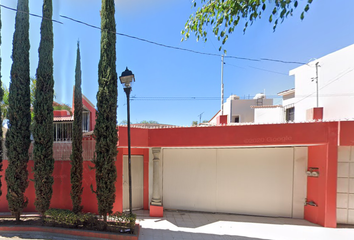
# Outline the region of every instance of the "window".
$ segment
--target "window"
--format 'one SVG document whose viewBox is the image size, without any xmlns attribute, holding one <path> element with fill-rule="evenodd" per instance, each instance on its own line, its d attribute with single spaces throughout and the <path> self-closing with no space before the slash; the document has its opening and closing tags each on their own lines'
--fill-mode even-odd
<svg viewBox="0 0 354 240">
<path fill-rule="evenodd" d="M 83 111 L 82 114 L 82 131 L 85 132 L 89 132 L 90 130 L 90 112 L 86 111 Z"/>
<path fill-rule="evenodd" d="M 239 123 L 240 122 L 240 118 L 241 117 L 238 116 L 234 117 L 234 121 L 235 123 Z"/>
<path fill-rule="evenodd" d="M 54 137 L 54 142 L 65 141 L 71 141 L 72 139 L 72 126 L 73 126 L 72 122 L 55 122 L 53 123 Z"/>
<path fill-rule="evenodd" d="M 294 107 L 292 107 L 287 109 L 286 110 L 286 119 L 287 123 L 289 121 L 294 121 L 294 113 L 295 115 Z"/>
</svg>

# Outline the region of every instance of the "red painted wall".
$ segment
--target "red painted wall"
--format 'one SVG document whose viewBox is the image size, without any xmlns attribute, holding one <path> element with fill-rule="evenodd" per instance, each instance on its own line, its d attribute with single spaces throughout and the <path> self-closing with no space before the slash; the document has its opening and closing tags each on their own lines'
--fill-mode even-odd
<svg viewBox="0 0 354 240">
<path fill-rule="evenodd" d="M 132 141 L 138 141 L 138 147 L 146 144 L 142 137 L 146 138 L 146 133 L 141 130 L 148 130 L 148 147 L 164 147 L 219 146 L 251 146 L 274 145 L 297 145 L 327 143 L 328 134 L 327 129 L 330 125 L 338 125 L 334 122 L 321 122 L 320 123 L 290 124 L 249 125 L 233 126 L 198 127 L 184 128 L 141 129 L 135 129 L 132 133 Z M 119 146 L 127 146 L 124 140 L 126 127 L 119 127 L 120 137 Z"/>
<path fill-rule="evenodd" d="M 338 122 L 318 122 L 317 123 L 285 124 L 253 125 L 229 126 L 224 126 L 192 128 L 175 128 L 153 129 L 135 129 L 132 132 L 132 145 L 143 146 L 147 135 L 149 147 L 191 147 L 208 146 L 212 147 L 221 146 L 276 146 L 283 145 L 287 146 L 302 145 L 317 145 L 309 147 L 309 167 L 320 167 L 320 178 L 308 178 L 308 200 L 316 202 L 319 207 L 305 206 L 305 218 L 312 222 L 328 227 L 336 227 L 336 191 L 337 169 L 337 152 L 339 128 Z M 120 146 L 126 146 L 126 142 L 123 137 L 126 135 L 126 127 L 120 127 Z M 354 134 L 350 136 L 346 136 L 346 141 L 354 141 Z M 353 122 L 350 126 L 354 126 Z"/>
<path fill-rule="evenodd" d="M 346 121 L 342 122 L 339 122 L 339 144 L 341 146 L 354 146 L 354 121 Z"/>
<path fill-rule="evenodd" d="M 71 116 L 69 111 L 65 110 L 54 110 L 53 112 L 53 116 L 56 117 L 66 117 Z"/>
<path fill-rule="evenodd" d="M 149 134 L 152 129 L 132 128 L 131 129 L 131 146 L 136 147 L 148 147 L 149 145 Z M 119 126 L 118 129 L 118 141 L 117 146 L 128 146 L 127 135 L 127 127 L 125 126 Z M 153 129 L 156 130 L 158 129 Z"/>
<path fill-rule="evenodd" d="M 313 119 L 316 120 L 322 120 L 323 118 L 323 107 L 317 107 L 313 109 Z"/>
<path fill-rule="evenodd" d="M 72 204 L 70 194 L 71 187 L 70 178 L 70 174 L 71 166 L 70 161 L 55 161 L 53 176 L 54 177 L 53 192 L 50 208 L 72 209 Z M 95 170 L 90 170 L 89 167 L 94 165 L 90 162 L 85 160 L 83 171 L 83 184 L 82 205 L 84 206 L 83 211 L 86 212 L 98 213 L 97 202 L 96 195 L 91 192 L 90 186 L 92 185 L 94 190 L 96 189 L 95 176 Z M 26 191 L 25 196 L 27 196 L 29 200 L 28 206 L 24 210 L 24 212 L 36 212 L 34 204 L 35 196 L 34 182 L 29 181 L 29 186 Z M 3 192 L 0 198 L 0 212 L 9 212 L 7 200 L 6 201 L 7 188 L 6 181 L 2 177 L 2 184 L 3 182 L 2 190 Z M 121 195 L 116 194 L 116 200 L 112 211 L 121 211 L 122 207 L 120 204 L 121 200 Z M 32 170 L 33 166 L 33 161 L 31 160 L 28 165 L 29 179 L 34 179 Z M 8 161 L 4 160 L 4 172 L 8 165 Z M 119 190 L 119 186 L 117 181 L 116 185 L 116 189 Z M 116 167 L 119 168 L 117 160 L 116 162 Z"/>
<path fill-rule="evenodd" d="M 149 170 L 149 147 L 197 147 L 202 146 L 206 147 L 229 146 L 283 146 L 309 145 L 308 160 L 308 166 L 320 168 L 320 178 L 308 178 L 308 199 L 316 202 L 318 207 L 305 206 L 305 219 L 329 227 L 336 227 L 336 195 L 337 161 L 337 148 L 339 139 L 341 145 L 354 145 L 354 122 L 318 122 L 316 123 L 278 124 L 204 127 L 178 128 L 152 129 L 145 129 L 131 128 L 132 155 L 144 155 L 144 208 L 148 209 L 149 199 L 149 180 L 148 176 Z M 52 207 L 71 208 L 70 189 L 70 161 L 56 161 L 54 175 L 55 180 Z M 118 146 L 119 150 L 116 163 L 118 177 L 116 185 L 116 201 L 114 205 L 114 211 L 122 211 L 122 179 L 123 155 L 127 155 L 127 127 L 119 127 L 119 141 Z M 92 183 L 95 189 L 95 177 L 94 170 L 89 171 L 90 162 L 84 162 L 84 188 L 83 199 L 84 211 L 97 212 L 97 201 L 95 195 L 91 193 L 90 187 Z M 33 181 L 30 185 L 26 193 L 30 201 L 26 211 L 34 211 L 34 192 Z M 3 178 L 3 194 L 0 198 L 0 211 L 8 211 L 6 197 L 6 183 Z M 29 166 L 30 178 L 34 178 L 30 170 L 34 163 L 30 161 Z M 7 161 L 4 161 L 4 169 L 7 165 Z"/>
</svg>

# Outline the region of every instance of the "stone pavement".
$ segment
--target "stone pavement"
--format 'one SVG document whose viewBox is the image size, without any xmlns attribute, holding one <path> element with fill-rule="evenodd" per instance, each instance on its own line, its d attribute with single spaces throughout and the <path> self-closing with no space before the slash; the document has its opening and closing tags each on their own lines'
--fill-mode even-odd
<svg viewBox="0 0 354 240">
<path fill-rule="evenodd" d="M 190 212 L 164 211 L 164 218 L 155 218 L 149 217 L 149 211 L 133 211 L 136 213 L 141 225 L 139 240 L 171 240 L 175 239 L 204 240 L 354 240 L 354 229 L 348 226 L 344 226 L 334 229 L 320 227 L 305 220 L 299 219 L 282 218 L 262 217 L 226 214 L 198 213 Z M 6 239 L 17 240 L 50 240 L 67 240 L 72 239 L 89 240 L 94 238 L 81 238 L 55 234 L 32 232 L 34 233 L 12 232 L 0 233 L 0 240 Z"/>
<path fill-rule="evenodd" d="M 172 239 L 211 240 L 282 240 L 354 240 L 354 228 L 345 227 L 336 229 L 324 228 L 302 219 L 279 218 L 248 216 L 242 215 L 220 214 L 181 212 L 164 211 L 164 218 L 150 218 L 147 211 L 142 211 L 137 213 L 141 226 L 139 240 L 168 240 Z"/>
</svg>

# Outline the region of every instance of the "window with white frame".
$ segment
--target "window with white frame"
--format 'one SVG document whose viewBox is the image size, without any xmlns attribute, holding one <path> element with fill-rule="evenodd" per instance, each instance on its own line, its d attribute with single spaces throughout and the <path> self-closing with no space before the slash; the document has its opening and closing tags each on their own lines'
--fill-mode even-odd
<svg viewBox="0 0 354 240">
<path fill-rule="evenodd" d="M 82 131 L 85 132 L 89 132 L 90 130 L 90 112 L 88 111 L 83 111 L 82 114 Z"/>
<path fill-rule="evenodd" d="M 53 123 L 54 137 L 54 142 L 67 141 L 71 141 L 72 139 L 72 126 L 73 126 L 72 122 L 55 122 Z"/>
</svg>

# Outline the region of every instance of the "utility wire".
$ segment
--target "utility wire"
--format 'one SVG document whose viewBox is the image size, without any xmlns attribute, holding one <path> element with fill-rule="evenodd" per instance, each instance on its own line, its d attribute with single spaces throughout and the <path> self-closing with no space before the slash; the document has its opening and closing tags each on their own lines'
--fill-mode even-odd
<svg viewBox="0 0 354 240">
<path fill-rule="evenodd" d="M 267 72 L 278 74 L 288 76 L 290 75 L 284 73 L 270 70 L 265 69 L 252 66 L 248 66 L 246 67 L 251 68 Z M 244 69 L 248 69 L 245 67 L 243 67 L 227 63 L 226 61 L 225 64 L 231 66 Z"/>
<path fill-rule="evenodd" d="M 223 55 L 219 54 L 202 52 L 184 48 L 169 45 L 160 43 L 130 35 L 127 34 L 110 31 L 108 32 L 110 32 L 117 35 L 133 39 L 151 44 L 166 48 L 183 51 L 189 52 L 202 55 L 215 56 L 220 57 Z M 260 61 L 269 61 L 287 64 L 294 64 L 303 65 L 308 63 L 299 62 L 295 61 L 287 61 L 275 59 L 265 58 L 261 58 L 259 59 L 243 57 L 233 56 L 225 56 L 225 58 L 237 59 L 240 60 L 255 61 L 259 62 Z M 82 24 L 89 27 L 103 31 L 108 31 L 101 28 L 85 22 L 69 17 L 64 15 L 60 15 L 60 17 L 64 18 L 77 23 Z M 55 20 L 47 18 L 42 17 L 42 16 L 23 11 L 20 11 L 30 15 L 33 16 L 47 20 L 50 20 L 56 23 L 63 24 L 62 22 Z M 0 8 L 1 7 L 14 11 L 19 11 L 19 10 L 0 4 Z"/>
<path fill-rule="evenodd" d="M 354 68 L 351 68 L 347 70 L 342 72 L 335 77 L 335 78 L 331 80 L 325 85 L 320 88 L 320 90 L 321 90 L 334 82 L 341 79 L 342 77 L 351 72 L 354 70 Z M 354 94 L 352 93 L 348 93 L 346 94 L 321 94 L 318 96 L 324 97 L 326 96 L 331 97 L 335 97 L 350 96 L 354 96 Z M 310 97 L 316 93 L 314 92 L 297 101 L 293 104 L 296 104 Z M 297 95 L 296 97 L 298 97 Z"/>
<path fill-rule="evenodd" d="M 220 101 L 220 97 L 135 97 L 130 99 L 132 100 L 130 101 L 162 101 L 160 100 L 169 101 Z M 322 98 L 329 97 L 354 97 L 354 93 L 345 93 L 341 94 L 320 94 L 320 97 L 324 97 Z M 296 95 L 296 98 L 299 98 L 304 97 L 293 104 L 295 104 L 309 97 L 314 98 L 314 93 L 312 93 L 308 95 Z M 267 99 L 283 98 L 281 97 L 283 96 L 275 95 L 267 95 Z M 252 97 L 248 98 L 245 94 L 245 97 L 240 97 L 240 100 L 251 100 L 254 98 Z"/>
<path fill-rule="evenodd" d="M 286 61 L 275 59 L 265 58 L 261 58 L 261 60 L 268 61 L 283 63 L 291 64 L 306 65 L 308 64 L 306 63 L 294 61 Z"/>
<path fill-rule="evenodd" d="M 126 34 L 112 31 L 108 31 L 119 36 L 121 36 L 133 39 L 162 47 L 167 48 L 183 51 L 191 52 L 192 53 L 204 55 L 215 56 L 221 57 L 221 55 L 219 54 L 211 53 L 207 53 L 193 50 L 179 47 L 168 45 L 152 41 L 142 38 L 141 38 Z M 103 29 L 99 27 L 80 21 L 64 15 L 61 15 L 59 16 L 75 22 L 88 26 L 93 28 L 98 29 L 102 31 Z M 233 58 L 241 60 L 255 61 L 259 61 L 261 60 L 248 58 L 243 57 L 229 56 L 229 58 Z"/>
<path fill-rule="evenodd" d="M 63 24 L 62 22 L 48 18 L 40 16 L 40 15 L 35 14 L 24 11 L 21 11 L 7 6 L 0 4 L 0 7 L 4 7 L 3 8 L 17 12 L 20 12 L 29 14 L 31 16 L 37 17 L 42 19 L 49 20 L 50 20 L 56 23 Z"/>
</svg>

